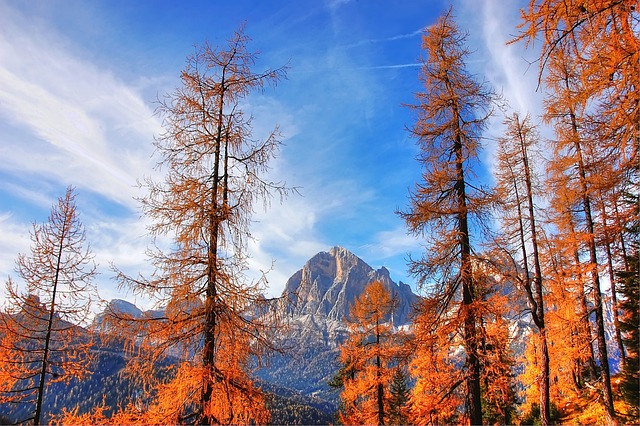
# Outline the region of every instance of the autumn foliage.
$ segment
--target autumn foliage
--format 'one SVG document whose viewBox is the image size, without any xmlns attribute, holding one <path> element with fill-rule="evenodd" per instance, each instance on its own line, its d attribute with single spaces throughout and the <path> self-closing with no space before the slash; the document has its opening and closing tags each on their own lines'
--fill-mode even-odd
<svg viewBox="0 0 640 426">
<path fill-rule="evenodd" d="M 339 417 L 343 423 L 355 425 L 364 424 L 388 424 L 391 413 L 391 384 L 401 356 L 402 343 L 401 334 L 396 331 L 391 323 L 391 315 L 396 304 L 392 295 L 380 281 L 373 281 L 364 290 L 351 307 L 349 313 L 349 328 L 351 332 L 347 341 L 342 345 L 340 359 L 345 369 L 342 378 L 343 389 L 341 395 L 343 410 Z M 404 407 L 394 407 L 400 410 Z"/>
<path fill-rule="evenodd" d="M 40 225 L 34 223 L 31 235 L 31 250 L 29 254 L 20 254 L 16 262 L 16 270 L 24 285 L 20 287 L 11 279 L 7 280 L 6 287 L 9 304 L 0 317 L 0 401 L 15 404 L 27 404 L 32 407 L 32 416 L 21 421 L 43 424 L 43 397 L 52 383 L 69 381 L 74 378 L 82 378 L 88 374 L 92 356 L 90 335 L 78 325 L 86 325 L 90 314 L 90 305 L 97 297 L 92 282 L 95 272 L 92 254 L 86 245 L 84 228 L 78 218 L 74 189 L 70 187 L 52 208 L 48 221 Z"/>
<path fill-rule="evenodd" d="M 416 143 L 421 174 L 409 193 L 408 206 L 399 213 L 411 235 L 421 240 L 424 250 L 408 260 L 421 294 L 409 326 L 399 330 L 392 321 L 396 298 L 380 280 L 369 283 L 350 308 L 346 337 L 340 344 L 340 369 L 330 384 L 340 389 L 339 421 L 344 424 L 401 424 L 638 423 L 639 417 L 638 301 L 640 94 L 640 18 L 637 0 L 531 0 L 521 14 L 520 33 L 511 42 L 539 50 L 539 86 L 545 98 L 540 118 L 527 111 L 511 111 L 469 66 L 472 53 L 451 9 L 423 32 L 421 65 L 410 133 Z M 270 352 L 281 350 L 277 338 L 286 335 L 284 301 L 264 298 L 266 279 L 249 279 L 248 247 L 254 210 L 290 193 L 290 187 L 268 179 L 269 164 L 278 154 L 282 140 L 277 126 L 264 134 L 254 135 L 250 97 L 286 77 L 286 68 L 254 70 L 257 58 L 242 27 L 222 46 L 198 45 L 187 59 L 177 88 L 157 101 L 164 130 L 154 139 L 161 179 L 142 179 L 147 195 L 140 200 L 153 242 L 147 253 L 153 273 L 133 276 L 114 267 L 115 277 L 121 287 L 154 305 L 140 317 L 113 309 L 100 320 L 93 334 L 82 328 L 90 322 L 95 267 L 76 209 L 72 188 L 54 205 L 47 223 L 33 226 L 31 253 L 17 256 L 17 280 L 6 281 L 7 302 L 0 316 L 0 403 L 28 406 L 31 414 L 22 421 L 38 424 L 47 420 L 63 424 L 266 424 L 271 421 L 267 397 L 252 373 Z M 43 401 L 51 384 L 85 380 L 100 343 L 123 351 L 127 363 L 121 374 L 137 389 L 121 406 L 108 406 L 106 400 L 89 411 L 67 406 L 58 417 L 43 412 Z M 493 153 L 493 186 L 486 184 L 487 153 Z M 502 122 L 502 134 L 488 139 L 489 125 Z"/>
<path fill-rule="evenodd" d="M 164 181 L 145 180 L 148 195 L 141 201 L 146 215 L 151 219 L 150 234 L 156 239 L 171 238 L 171 244 L 152 246 L 148 254 L 156 270 L 150 277 L 133 277 L 116 270 L 121 285 L 154 301 L 158 309 L 158 316 L 138 318 L 112 311 L 101 324 L 105 338 L 123 343 L 130 357 L 126 371 L 131 377 L 140 378 L 146 392 L 112 419 L 128 419 L 127 423 L 263 424 L 269 420 L 262 393 L 251 377 L 251 369 L 265 352 L 275 348 L 269 333 L 278 327 L 278 304 L 263 297 L 264 282 L 249 280 L 245 275 L 247 264 L 246 246 L 250 237 L 249 225 L 256 201 L 267 203 L 273 192 L 283 196 L 288 191 L 283 184 L 262 179 L 270 161 L 276 154 L 280 143 L 277 128 L 262 141 L 252 136 L 252 117 L 243 111 L 243 102 L 251 93 L 284 77 L 285 69 L 267 70 L 258 74 L 252 71 L 256 55 L 247 50 L 249 40 L 241 28 L 229 39 L 227 47 L 213 47 L 208 44 L 196 47 L 181 75 L 181 86 L 160 101 L 158 111 L 164 118 L 164 131 L 156 140 L 156 148 L 160 157 L 159 168 L 166 171 Z M 159 365 L 169 362 L 170 366 L 163 375 L 156 374 Z M 82 419 L 69 417 L 62 421 L 74 422 Z"/>
</svg>

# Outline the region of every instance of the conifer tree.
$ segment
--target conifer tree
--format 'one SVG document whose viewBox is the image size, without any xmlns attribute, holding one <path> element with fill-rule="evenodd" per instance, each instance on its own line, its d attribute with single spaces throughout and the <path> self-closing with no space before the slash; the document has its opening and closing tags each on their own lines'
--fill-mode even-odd
<svg viewBox="0 0 640 426">
<path fill-rule="evenodd" d="M 400 366 L 395 368 L 389 390 L 390 395 L 388 412 L 389 416 L 388 424 L 393 425 L 404 425 L 409 423 L 408 408 L 410 392 L 408 385 L 408 378 L 404 368 Z"/>
<path fill-rule="evenodd" d="M 429 311 L 437 317 L 449 315 L 458 296 L 462 301 L 456 316 L 464 325 L 466 405 L 471 424 L 482 423 L 479 346 L 476 316 L 473 309 L 476 294 L 472 271 L 473 245 L 474 241 L 472 232 L 479 230 L 480 224 L 473 221 L 485 210 L 490 198 L 477 185 L 473 185 L 473 167 L 477 166 L 478 154 L 481 147 L 481 136 L 490 113 L 492 94 L 484 85 L 476 81 L 467 71 L 465 62 L 469 53 L 465 46 L 465 38 L 456 25 L 450 10 L 434 25 L 425 30 L 422 43 L 426 54 L 420 76 L 425 91 L 417 94 L 419 104 L 412 107 L 417 116 L 412 131 L 420 148 L 419 160 L 423 167 L 422 179 L 411 193 L 409 210 L 400 213 L 405 220 L 411 233 L 427 240 L 428 250 L 420 259 L 411 259 L 410 270 L 424 286 L 428 286 L 437 303 Z M 433 371 L 413 371 L 422 377 L 430 375 Z M 433 286 L 431 280 L 437 281 Z"/>
<path fill-rule="evenodd" d="M 390 319 L 395 303 L 390 293 L 380 281 L 373 281 L 356 300 L 349 310 L 349 321 L 350 336 L 341 348 L 341 360 L 345 367 L 344 371 L 349 373 L 341 376 L 343 388 L 341 395 L 344 411 L 340 416 L 343 424 L 386 424 L 389 419 L 389 386 L 392 379 L 394 358 L 399 354 L 399 346 Z"/>
<path fill-rule="evenodd" d="M 612 418 L 615 414 L 609 382 L 605 342 L 601 317 L 600 291 L 595 274 L 599 265 L 595 260 L 597 250 L 604 245 L 612 293 L 614 324 L 617 328 L 616 288 L 613 271 L 617 263 L 627 263 L 627 249 L 623 226 L 633 219 L 620 212 L 620 198 L 638 162 L 638 148 L 640 142 L 640 35 L 637 30 L 640 19 L 637 0 L 595 0 L 587 2 L 576 0 L 530 0 L 528 9 L 522 12 L 523 23 L 519 26 L 525 31 L 516 39 L 530 43 L 540 38 L 540 80 L 548 84 L 556 95 L 556 99 L 565 98 L 564 112 L 557 108 L 549 114 L 566 122 L 573 121 L 573 133 L 580 136 L 580 144 L 574 144 L 575 153 L 574 162 L 580 176 L 581 207 L 585 218 L 585 237 L 588 241 L 589 260 L 587 265 L 595 288 L 593 292 L 599 356 L 602 367 L 602 382 L 607 415 Z M 568 112 L 568 98 L 573 102 L 573 112 Z M 616 335 L 623 358 L 624 349 Z M 613 218 L 613 228 L 608 221 L 609 217 Z M 613 250 L 614 240 L 619 250 Z M 564 76 L 559 71 L 564 66 Z"/>
<path fill-rule="evenodd" d="M 256 73 L 252 70 L 257 55 L 248 50 L 249 39 L 240 28 L 229 40 L 226 46 L 213 47 L 207 43 L 196 47 L 181 74 L 181 86 L 161 101 L 158 112 L 164 119 L 164 131 L 156 140 L 160 170 L 166 170 L 164 182 L 146 181 L 149 193 L 142 201 L 144 212 L 151 221 L 150 232 L 153 237 L 172 238 L 172 244 L 150 249 L 149 256 L 156 269 L 152 276 L 134 278 L 120 272 L 117 279 L 135 293 L 151 298 L 162 312 L 158 317 L 137 319 L 116 314 L 105 322 L 106 330 L 114 330 L 118 336 L 125 330 L 133 356 L 129 366 L 130 372 L 146 379 L 154 397 L 139 410 L 130 414 L 131 421 L 147 423 L 196 422 L 200 424 L 232 424 L 265 423 L 269 416 L 264 404 L 264 397 L 250 375 L 251 365 L 274 345 L 268 333 L 276 328 L 277 304 L 263 298 L 264 280 L 249 280 L 245 275 L 247 268 L 247 242 L 250 237 L 251 216 L 256 202 L 267 204 L 274 194 L 285 195 L 289 191 L 282 183 L 269 181 L 264 176 L 280 145 L 278 128 L 261 139 L 253 135 L 251 114 L 245 112 L 248 97 L 268 84 L 275 84 L 285 76 L 285 68 L 271 69 Z M 171 374 L 154 383 L 153 365 L 167 356 L 177 357 L 179 361 Z"/>
<path fill-rule="evenodd" d="M 536 129 L 532 124 L 528 115 L 522 119 L 515 113 L 505 119 L 507 128 L 504 136 L 498 139 L 498 157 L 497 192 L 500 203 L 501 216 L 503 227 L 503 248 L 516 265 L 515 269 L 523 272 L 510 278 L 517 280 L 528 301 L 532 318 L 538 332 L 540 364 L 539 397 L 542 425 L 550 425 L 549 378 L 549 354 L 545 321 L 545 307 L 543 293 L 543 280 L 540 247 L 538 241 L 539 225 L 534 196 L 539 196 L 539 185 L 534 171 L 532 158 L 539 139 Z"/>
<path fill-rule="evenodd" d="M 594 108 L 592 118 L 598 130 L 602 146 L 616 147 L 617 156 L 611 157 L 611 161 L 621 162 L 624 168 L 633 168 L 637 162 L 640 121 L 640 35 L 637 30 L 640 19 L 640 11 L 636 0 L 591 0 L 587 2 L 580 0 L 530 0 L 528 9 L 522 11 L 522 34 L 515 40 L 524 40 L 528 44 L 540 41 L 540 81 L 553 57 L 562 54 L 562 45 L 569 42 L 576 45 L 575 60 L 579 65 L 575 70 L 584 85 L 583 89 L 572 94 L 583 101 L 590 100 Z"/>
<path fill-rule="evenodd" d="M 604 305 L 599 268 L 598 248 L 596 244 L 597 217 L 594 207 L 598 193 L 597 189 L 607 185 L 607 174 L 600 168 L 602 157 L 599 153 L 601 146 L 596 146 L 596 138 L 586 130 L 585 122 L 588 122 L 586 100 L 575 95 L 585 90 L 578 71 L 580 67 L 577 61 L 579 46 L 561 41 L 549 59 L 548 70 L 545 81 L 550 90 L 546 105 L 545 119 L 554 125 L 556 136 L 553 142 L 554 154 L 550 161 L 550 169 L 557 182 L 561 181 L 580 208 L 581 221 L 580 238 L 582 249 L 588 259 L 585 263 L 584 277 L 588 278 L 593 299 L 596 329 L 597 355 L 600 366 L 604 405 L 607 416 L 611 422 L 615 417 L 609 367 L 609 361 L 604 320 Z"/>
<path fill-rule="evenodd" d="M 478 300 L 476 304 L 480 345 L 481 381 L 483 412 L 483 423 L 498 424 L 510 424 L 515 410 L 516 397 L 515 390 L 515 383 L 513 371 L 515 362 L 511 348 L 511 335 L 509 318 L 513 318 L 520 314 L 513 309 L 514 296 L 504 291 L 504 281 L 495 279 L 501 275 L 490 265 L 486 263 L 480 263 L 474 269 L 474 278 L 476 285 Z"/>
<path fill-rule="evenodd" d="M 86 325 L 90 314 L 90 307 L 97 297 L 92 281 L 97 271 L 91 252 L 86 242 L 85 231 L 78 217 L 74 189 L 70 187 L 52 208 L 48 221 L 40 225 L 34 224 L 31 234 L 31 253 L 19 255 L 16 262 L 16 272 L 24 283 L 24 294 L 11 278 L 6 283 L 8 306 L 0 317 L 0 363 L 5 367 L 0 375 L 0 402 L 9 402 L 17 404 L 29 404 L 33 410 L 30 418 L 21 420 L 37 425 L 44 422 L 47 414 L 43 411 L 45 394 L 52 383 L 61 382 L 67 383 L 73 378 L 80 378 L 86 376 L 92 357 L 90 352 L 91 342 L 88 336 L 79 325 Z"/>
<path fill-rule="evenodd" d="M 556 231 L 545 237 L 545 256 L 547 276 L 546 284 L 549 291 L 546 296 L 549 314 L 547 325 L 549 329 L 548 336 L 556 341 L 548 345 L 554 347 L 556 366 L 563 364 L 563 368 L 555 368 L 559 372 L 571 372 L 571 374 L 558 374 L 559 378 L 556 382 L 557 388 L 562 388 L 564 394 L 571 394 L 570 387 L 576 395 L 583 390 L 587 382 L 595 380 L 597 375 L 593 343 L 595 339 L 592 330 L 588 296 L 588 280 L 586 268 L 581 257 L 583 252 L 582 235 L 578 228 L 577 213 L 580 209 L 573 190 L 565 183 L 567 177 L 551 174 L 551 178 L 547 182 L 547 187 L 550 194 L 547 220 Z M 571 384 L 564 383 L 570 376 Z"/>
<path fill-rule="evenodd" d="M 622 369 L 622 379 L 620 385 L 622 397 L 632 408 L 630 413 L 633 419 L 637 421 L 640 416 L 640 220 L 637 219 L 628 226 L 633 243 L 625 269 L 618 272 L 620 290 L 623 298 L 620 304 L 621 311 L 620 326 L 627 351 L 627 360 Z M 629 195 L 636 211 L 640 209 L 638 195 Z"/>
</svg>

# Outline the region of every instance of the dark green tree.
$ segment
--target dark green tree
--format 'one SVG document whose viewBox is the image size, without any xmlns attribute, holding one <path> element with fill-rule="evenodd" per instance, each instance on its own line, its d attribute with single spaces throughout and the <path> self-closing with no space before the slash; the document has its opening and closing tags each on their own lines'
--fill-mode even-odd
<svg viewBox="0 0 640 426">
<path fill-rule="evenodd" d="M 407 375 L 402 367 L 397 367 L 394 372 L 390 386 L 390 395 L 388 413 L 389 411 L 389 425 L 402 425 L 408 423 L 407 411 L 409 399 L 409 389 L 407 381 Z"/>
<path fill-rule="evenodd" d="M 638 241 L 640 234 L 640 220 L 636 219 L 629 229 L 629 233 L 633 238 L 631 253 L 628 257 L 626 270 L 618 272 L 619 288 L 622 298 L 619 305 L 621 311 L 620 322 L 620 328 L 623 335 L 623 342 L 626 348 L 626 361 L 623 367 L 620 388 L 623 399 L 632 407 L 631 414 L 637 422 L 640 412 L 640 358 L 639 354 L 640 342 L 640 245 Z M 637 195 L 634 204 L 639 208 Z"/>
</svg>

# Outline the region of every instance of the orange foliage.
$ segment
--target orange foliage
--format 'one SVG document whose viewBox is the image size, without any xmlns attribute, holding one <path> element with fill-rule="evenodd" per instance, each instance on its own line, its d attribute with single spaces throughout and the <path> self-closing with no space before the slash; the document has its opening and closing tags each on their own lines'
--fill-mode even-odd
<svg viewBox="0 0 640 426">
<path fill-rule="evenodd" d="M 17 272 L 24 282 L 26 293 L 21 293 L 15 283 L 10 279 L 6 283 L 8 306 L 0 317 L 0 401 L 33 405 L 32 416 L 28 419 L 36 425 L 43 421 L 43 396 L 49 384 L 62 381 L 67 383 L 73 378 L 80 378 L 87 374 L 92 357 L 90 350 L 92 343 L 88 335 L 76 324 L 84 324 L 88 321 L 90 305 L 98 297 L 91 282 L 95 274 L 95 267 L 90 250 L 84 247 L 85 233 L 77 215 L 74 190 L 69 186 L 65 196 L 58 199 L 58 203 L 52 207 L 48 221 L 41 225 L 33 225 L 31 251 L 29 255 L 21 254 L 16 261 Z"/>
<path fill-rule="evenodd" d="M 444 314 L 439 312 L 437 300 L 431 298 L 425 298 L 417 308 L 419 315 L 414 323 L 415 343 L 415 355 L 412 361 L 410 371 L 416 379 L 416 383 L 410 398 L 411 421 L 421 424 L 464 423 L 464 415 L 461 409 L 464 405 L 466 391 L 464 384 L 466 371 L 460 367 L 464 364 L 463 341 L 459 321 L 455 314 L 456 305 L 452 306 L 452 312 Z"/>
<path fill-rule="evenodd" d="M 420 78 L 425 90 L 416 94 L 419 104 L 413 107 L 417 116 L 412 130 L 420 149 L 419 160 L 424 169 L 420 181 L 412 192 L 409 211 L 401 213 L 412 233 L 426 240 L 428 248 L 420 259 L 412 259 L 410 269 L 424 286 L 435 280 L 435 305 L 424 312 L 430 312 L 427 324 L 457 310 L 457 319 L 464 322 L 463 345 L 468 372 L 465 376 L 467 396 L 466 403 L 472 423 L 482 423 L 480 368 L 478 355 L 477 319 L 471 306 L 476 300 L 475 285 L 472 274 L 472 229 L 482 229 L 473 227 L 474 222 L 486 211 L 491 200 L 487 193 L 472 183 L 472 176 L 469 172 L 477 163 L 481 145 L 481 137 L 491 112 L 493 93 L 467 71 L 465 62 L 469 53 L 465 45 L 465 36 L 456 25 L 450 9 L 437 23 L 426 29 L 423 38 L 423 48 L 427 57 L 422 65 Z M 425 342 L 427 354 L 435 347 L 446 352 L 450 346 L 445 342 L 430 342 L 427 338 Z M 462 306 L 458 310 L 455 301 L 460 296 Z M 457 381 L 450 394 L 459 388 Z M 438 366 L 442 359 L 432 359 Z M 449 370 L 445 362 L 440 368 Z M 430 421 L 426 416 L 422 421 Z"/>
<path fill-rule="evenodd" d="M 122 285 L 153 300 L 159 311 L 145 318 L 133 318 L 116 312 L 104 319 L 104 332 L 117 341 L 124 341 L 125 347 L 132 356 L 127 368 L 130 375 L 142 381 L 147 392 L 142 398 L 143 411 L 134 422 L 159 423 L 187 421 L 208 424 L 234 424 L 263 423 L 269 419 L 262 396 L 251 377 L 252 360 L 259 359 L 276 345 L 271 333 L 279 328 L 279 304 L 263 298 L 265 280 L 251 281 L 244 275 L 248 265 L 246 246 L 250 235 L 249 226 L 255 203 L 261 201 L 267 204 L 273 192 L 283 196 L 289 191 L 281 183 L 266 181 L 261 176 L 281 145 L 277 128 L 263 142 L 252 138 L 251 118 L 244 115 L 241 107 L 246 96 L 268 84 L 274 84 L 285 75 L 285 69 L 267 70 L 261 73 L 251 72 L 256 56 L 247 50 L 248 38 L 241 29 L 233 35 L 225 47 L 215 48 L 207 44 L 195 49 L 181 75 L 183 85 L 160 102 L 159 111 L 164 116 L 164 131 L 156 140 L 157 152 L 163 157 L 158 165 L 167 171 L 163 182 L 146 181 L 150 193 L 142 200 L 145 214 L 152 220 L 150 231 L 153 237 L 170 237 L 174 241 L 165 249 L 156 247 L 148 253 L 156 269 L 152 276 L 134 278 L 118 271 L 118 279 Z M 154 374 L 158 363 L 167 359 L 180 365 L 169 375 Z"/>
<path fill-rule="evenodd" d="M 344 407 L 340 417 L 343 424 L 385 424 L 389 417 L 390 386 L 395 369 L 394 362 L 401 352 L 397 334 L 390 323 L 390 317 L 395 303 L 390 293 L 381 282 L 373 280 L 350 308 L 350 336 L 341 348 L 341 361 L 345 366 L 345 370 L 351 372 L 343 377 L 344 388 L 341 395 Z"/>
</svg>

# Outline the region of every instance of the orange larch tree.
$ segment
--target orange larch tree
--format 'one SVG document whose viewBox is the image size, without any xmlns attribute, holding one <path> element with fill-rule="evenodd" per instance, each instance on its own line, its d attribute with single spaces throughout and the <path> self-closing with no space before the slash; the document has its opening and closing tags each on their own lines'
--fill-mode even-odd
<svg viewBox="0 0 640 426">
<path fill-rule="evenodd" d="M 575 60 L 579 63 L 578 76 L 583 85 L 582 90 L 574 95 L 584 100 L 589 99 L 594 103 L 593 118 L 600 128 L 601 144 L 618 146 L 620 160 L 631 166 L 637 162 L 640 120 L 640 35 L 637 29 L 640 22 L 640 8 L 637 0 L 593 0 L 586 2 L 579 0 L 530 0 L 528 9 L 522 11 L 522 34 L 515 40 L 524 40 L 528 45 L 540 40 L 540 70 L 541 82 L 551 59 L 563 50 L 562 45 L 569 42 L 579 47 L 579 51 L 575 52 Z"/>
<path fill-rule="evenodd" d="M 581 243 L 583 234 L 578 229 L 576 216 L 579 206 L 573 193 L 564 182 L 565 178 L 561 176 L 552 177 L 548 182 L 549 204 L 547 211 L 547 219 L 555 231 L 544 236 L 544 255 L 547 295 L 547 326 L 549 330 L 548 337 L 554 341 L 548 345 L 553 348 L 552 360 L 556 366 L 553 370 L 554 382 L 564 395 L 577 395 L 587 383 L 596 379 L 596 358 L 593 346 L 594 338 L 588 299 L 589 293 L 588 279 L 584 261 L 581 257 L 583 247 Z"/>
<path fill-rule="evenodd" d="M 92 343 L 89 336 L 80 326 L 88 323 L 91 304 L 97 301 L 97 292 L 92 282 L 97 270 L 90 250 L 86 243 L 85 231 L 78 217 L 74 189 L 70 187 L 52 208 L 48 221 L 40 225 L 34 224 L 31 234 L 32 245 L 30 254 L 20 254 L 16 262 L 16 272 L 24 283 L 24 292 L 10 279 L 6 282 L 7 296 L 7 306 L 0 316 L 0 362 L 3 366 L 0 387 L 0 402 L 31 404 L 33 408 L 32 416 L 21 421 L 37 425 L 45 422 L 46 414 L 43 410 L 44 397 L 50 384 L 82 377 L 89 373 L 88 369 L 92 358 L 90 350 Z"/>
<path fill-rule="evenodd" d="M 425 91 L 417 94 L 418 104 L 412 107 L 418 117 L 412 131 L 420 148 L 419 160 L 424 168 L 421 181 L 412 192 L 408 211 L 400 212 L 407 224 L 410 232 L 428 240 L 428 249 L 421 259 L 411 259 L 411 271 L 424 286 L 432 286 L 431 281 L 435 280 L 431 293 L 439 295 L 436 317 L 450 315 L 454 299 L 459 296 L 463 302 L 455 314 L 464 320 L 465 379 L 468 413 L 472 424 L 482 423 L 480 368 L 478 353 L 477 319 L 471 307 L 476 297 L 472 271 L 473 244 L 472 231 L 477 231 L 482 224 L 473 221 L 486 209 L 490 199 L 486 192 L 473 183 L 473 168 L 478 166 L 478 154 L 481 147 L 481 137 L 491 110 L 492 93 L 468 73 L 465 62 L 469 53 L 465 47 L 465 36 L 460 32 L 449 10 L 437 23 L 425 30 L 422 43 L 426 54 L 420 75 Z M 432 375 L 433 371 L 413 371 L 422 376 Z"/>
<path fill-rule="evenodd" d="M 119 271 L 118 278 L 122 285 L 153 300 L 160 312 L 157 316 L 137 319 L 116 313 L 105 321 L 105 329 L 114 331 L 117 339 L 125 329 L 131 355 L 130 372 L 152 382 L 139 414 L 132 413 L 132 418 L 144 423 L 167 423 L 232 424 L 265 423 L 269 417 L 262 394 L 249 374 L 253 362 L 274 346 L 268 332 L 277 329 L 275 304 L 263 298 L 264 280 L 250 280 L 246 277 L 249 228 L 255 202 L 264 202 L 266 206 L 274 193 L 283 196 L 289 191 L 283 184 L 265 179 L 269 161 L 276 155 L 280 145 L 278 128 L 261 139 L 253 135 L 251 115 L 243 111 L 251 94 L 285 77 L 285 68 L 269 69 L 259 73 L 252 71 L 257 55 L 248 50 L 249 39 L 240 28 L 224 47 L 213 47 L 208 44 L 197 46 L 181 75 L 182 85 L 159 102 L 158 113 L 163 117 L 164 131 L 156 140 L 156 151 L 160 155 L 159 170 L 166 170 L 164 182 L 146 181 L 149 193 L 142 201 L 144 212 L 151 221 L 150 232 L 153 237 L 172 238 L 171 244 L 151 249 L 148 254 L 156 269 L 150 277 L 131 277 Z M 172 373 L 159 378 L 153 374 L 156 362 L 168 357 L 175 359 Z"/>
<path fill-rule="evenodd" d="M 504 279 L 501 275 L 501 270 L 495 268 L 495 262 L 482 262 L 474 266 L 474 278 L 476 285 L 478 299 L 475 303 L 475 309 L 478 320 L 478 325 L 480 344 L 481 382 L 482 392 L 483 424 L 512 424 L 515 411 L 516 398 L 514 370 L 515 360 L 512 348 L 513 335 L 511 328 L 514 319 L 520 315 L 514 296 L 511 291 L 511 281 Z M 483 255 L 488 258 L 493 258 L 497 257 L 496 253 L 491 252 Z"/>
<path fill-rule="evenodd" d="M 496 262 L 483 262 L 475 259 L 473 273 L 477 299 L 467 308 L 458 296 L 449 302 L 449 310 L 443 312 L 440 308 L 442 301 L 439 294 L 430 294 L 420 300 L 414 325 L 414 333 L 408 344 L 413 355 L 409 368 L 416 380 L 410 399 L 410 422 L 417 424 L 461 424 L 469 421 L 465 408 L 467 395 L 464 387 L 467 373 L 463 367 L 465 362 L 464 317 L 458 314 L 461 309 L 472 309 L 477 319 L 478 355 L 480 370 L 481 399 L 483 423 L 510 423 L 515 409 L 515 381 L 512 371 L 515 362 L 511 348 L 510 318 L 518 314 L 512 311 L 514 297 L 509 298 L 503 291 L 507 284 L 500 271 L 496 269 Z M 498 256 L 486 253 L 486 257 L 494 258 Z"/>
<path fill-rule="evenodd" d="M 504 136 L 498 139 L 498 155 L 497 190 L 503 232 L 499 243 L 505 254 L 514 262 L 514 268 L 507 269 L 522 272 L 509 277 L 518 282 L 528 301 L 533 322 L 537 329 L 538 335 L 540 361 L 539 400 L 542 426 L 550 424 L 549 379 L 549 354 L 545 321 L 545 313 L 542 264 L 539 241 L 540 225 L 535 200 L 541 195 L 540 184 L 533 166 L 536 162 L 534 158 L 536 146 L 539 142 L 539 136 L 528 115 L 522 119 L 516 112 L 505 119 L 506 131 Z"/>
<path fill-rule="evenodd" d="M 522 33 L 516 40 L 524 40 L 529 44 L 541 38 L 540 61 L 540 81 L 546 83 L 560 99 L 562 90 L 574 103 L 573 118 L 574 133 L 580 133 L 583 146 L 573 144 L 576 151 L 575 164 L 580 175 L 582 206 L 586 220 L 586 237 L 588 239 L 591 275 L 598 265 L 594 258 L 599 245 L 604 245 L 608 257 L 610 241 L 621 241 L 622 252 L 626 249 L 623 236 L 603 235 L 614 230 L 605 223 L 607 217 L 613 217 L 618 224 L 621 191 L 637 164 L 640 139 L 640 34 L 637 30 L 640 20 L 638 0 L 594 0 L 587 2 L 576 0 L 530 0 L 528 9 L 522 11 Z M 614 417 L 613 404 L 606 375 L 607 366 L 603 365 L 603 384 L 607 416 Z M 600 357 L 605 343 L 601 334 L 599 293 L 597 288 L 594 293 Z M 607 168 L 596 170 L 587 158 L 596 154 Z M 607 260 L 610 280 L 615 263 L 625 264 L 625 257 L 623 253 L 614 261 Z M 598 211 L 598 204 L 604 202 L 603 193 L 614 200 Z M 564 104 L 564 120 L 571 121 Z M 583 164 L 579 163 L 578 149 L 582 151 Z M 615 303 L 615 292 L 612 297 Z"/>
<path fill-rule="evenodd" d="M 553 156 L 550 160 L 549 169 L 556 183 L 562 183 L 575 204 L 579 205 L 580 233 L 580 246 L 586 257 L 584 275 L 590 282 L 596 328 L 597 356 L 600 366 L 605 410 L 610 422 L 615 418 L 609 368 L 609 361 L 604 320 L 604 305 L 599 267 L 600 263 L 596 238 L 597 224 L 596 200 L 599 194 L 598 189 L 608 186 L 610 177 L 602 166 L 608 153 L 607 146 L 600 145 L 592 133 L 588 133 L 588 105 L 585 98 L 578 95 L 585 90 L 580 77 L 580 63 L 577 59 L 579 46 L 562 40 L 557 45 L 553 55 L 549 57 L 545 82 L 550 91 L 546 101 L 545 120 L 553 125 L 556 135 L 553 144 Z"/>
<path fill-rule="evenodd" d="M 379 281 L 374 281 L 368 285 L 350 308 L 349 315 L 349 325 L 350 335 L 341 348 L 340 358 L 345 370 L 351 372 L 342 376 L 343 391 L 340 396 L 344 407 L 340 417 L 343 424 L 375 424 L 379 425 L 388 424 L 390 415 L 390 402 L 391 398 L 390 387 L 396 367 L 397 360 L 401 353 L 401 346 L 399 336 L 391 324 L 391 316 L 396 303 L 389 290 Z"/>
<path fill-rule="evenodd" d="M 456 315 L 460 302 L 451 303 L 449 311 L 442 311 L 440 307 L 441 301 L 436 296 L 422 298 L 415 309 L 419 314 L 414 321 L 414 337 L 412 341 L 414 356 L 411 361 L 410 372 L 417 379 L 410 395 L 410 423 L 419 424 L 463 424 L 465 415 L 463 409 L 467 395 L 464 390 L 465 371 L 459 367 L 464 364 L 464 357 L 460 350 L 464 345 L 463 336 L 460 329 L 460 322 Z"/>
</svg>

